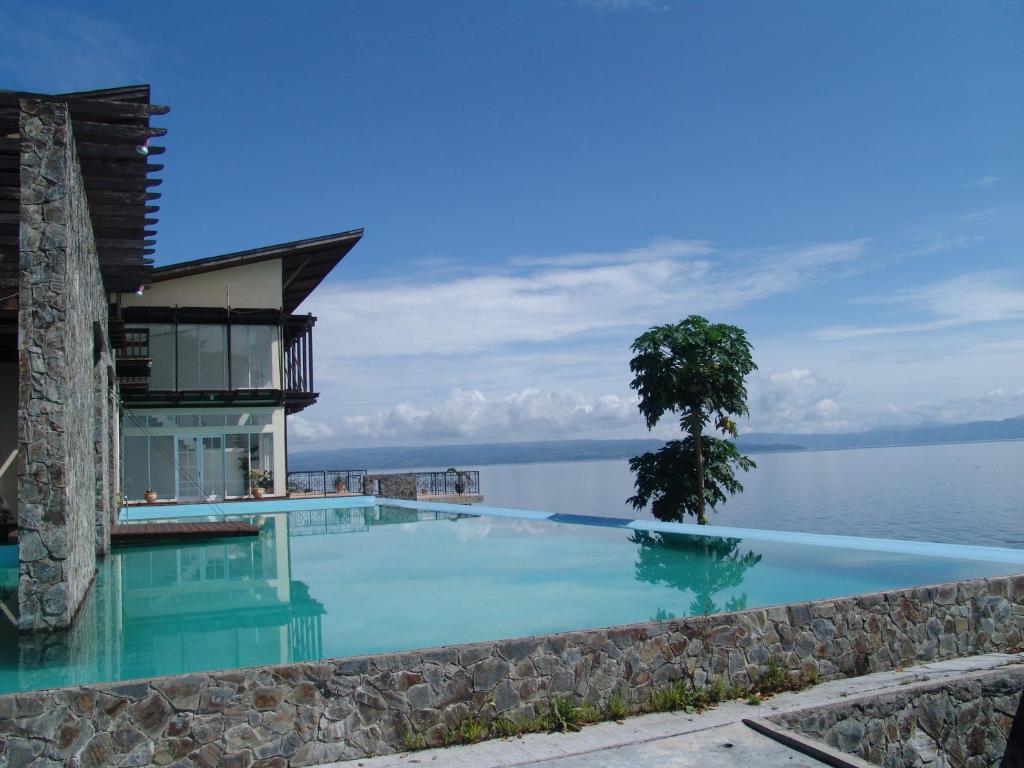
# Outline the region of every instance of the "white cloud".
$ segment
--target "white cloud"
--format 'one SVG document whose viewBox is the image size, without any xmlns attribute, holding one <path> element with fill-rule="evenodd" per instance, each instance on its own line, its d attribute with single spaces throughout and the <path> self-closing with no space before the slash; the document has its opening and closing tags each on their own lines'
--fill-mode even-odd
<svg viewBox="0 0 1024 768">
<path fill-rule="evenodd" d="M 298 415 L 288 417 L 288 429 L 289 439 L 297 443 L 309 443 L 329 440 L 335 437 L 335 430 L 328 425 L 321 422 L 315 422 Z"/>
<path fill-rule="evenodd" d="M 1010 284 L 1012 275 L 1001 272 L 979 272 L 956 277 L 913 290 L 900 292 L 886 296 L 863 298 L 858 303 L 892 307 L 898 310 L 924 315 L 923 319 L 879 325 L 857 326 L 832 326 L 821 329 L 814 335 L 824 339 L 844 339 L 891 334 L 916 333 L 944 330 L 964 325 L 1024 320 L 1024 290 Z"/>
<path fill-rule="evenodd" d="M 965 183 L 964 186 L 971 188 L 989 188 L 994 186 L 998 181 L 1000 177 L 986 174 L 971 180 Z"/>
<path fill-rule="evenodd" d="M 750 381 L 750 428 L 755 431 L 788 432 L 827 432 L 844 431 L 851 426 L 837 400 L 843 390 L 842 385 L 808 369 L 795 368 L 766 374 L 758 373 Z"/>
<path fill-rule="evenodd" d="M 529 389 L 501 398 L 490 399 L 478 390 L 455 389 L 441 404 L 423 408 L 407 401 L 369 415 L 341 416 L 336 427 L 339 437 L 362 442 L 442 442 L 455 440 L 494 441 L 570 438 L 597 432 L 604 434 L 618 430 L 643 425 L 633 399 L 611 395 L 588 397 L 572 391 L 546 392 Z"/>
<path fill-rule="evenodd" d="M 521 258 L 516 272 L 457 278 L 444 281 L 408 280 L 377 284 L 336 284 L 322 287 L 303 308 L 319 316 L 319 338 L 360 339 L 359 343 L 328 345 L 324 352 L 339 366 L 348 358 L 375 356 L 471 354 L 505 345 L 549 343 L 624 328 L 636 329 L 691 313 L 721 314 L 764 298 L 795 291 L 834 276 L 840 265 L 852 266 L 866 254 L 866 241 L 855 240 L 749 253 L 741 265 L 736 255 L 724 254 L 712 261 L 710 245 L 688 241 L 661 240 L 643 248 L 611 253 L 572 254 L 525 266 Z"/>
</svg>

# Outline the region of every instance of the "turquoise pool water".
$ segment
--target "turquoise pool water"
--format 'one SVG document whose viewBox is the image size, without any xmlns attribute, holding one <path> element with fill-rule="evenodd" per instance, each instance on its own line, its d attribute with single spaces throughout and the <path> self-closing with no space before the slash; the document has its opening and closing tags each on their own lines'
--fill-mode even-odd
<svg viewBox="0 0 1024 768">
<path fill-rule="evenodd" d="M 261 528 L 260 536 L 197 543 L 119 548 L 106 560 L 73 632 L 49 637 L 19 636 L 6 621 L 0 629 L 0 692 L 409 649 L 677 617 L 1024 571 L 1024 551 L 727 529 L 557 516 L 536 512 L 404 502 L 387 503 L 361 499 L 322 500 L 222 505 Z M 129 509 L 126 517 L 169 513 L 192 518 L 211 514 L 208 506 Z M 16 582 L 16 569 L 0 567 L 5 583 Z"/>
</svg>

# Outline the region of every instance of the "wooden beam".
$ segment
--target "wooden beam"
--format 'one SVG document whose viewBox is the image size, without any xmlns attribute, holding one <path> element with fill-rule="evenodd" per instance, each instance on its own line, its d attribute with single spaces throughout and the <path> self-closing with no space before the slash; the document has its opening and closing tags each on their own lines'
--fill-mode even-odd
<svg viewBox="0 0 1024 768">
<path fill-rule="evenodd" d="M 135 145 L 140 144 L 149 139 L 166 135 L 168 129 L 162 128 L 156 128 L 134 125 L 122 125 L 76 120 L 72 114 L 73 133 L 76 141 L 80 140 L 90 141 L 99 139 L 106 142 Z"/>
<path fill-rule="evenodd" d="M 135 192 L 109 191 L 101 188 L 93 189 L 86 183 L 86 192 L 91 207 L 94 201 L 98 204 L 121 204 L 136 205 L 145 202 L 159 199 L 162 194 L 155 192 Z"/>
<path fill-rule="evenodd" d="M 98 248 L 109 250 L 136 250 L 156 244 L 156 241 L 151 239 L 143 239 L 141 240 L 131 239 L 97 238 L 96 243 Z"/>
<path fill-rule="evenodd" d="M 139 177 L 139 178 L 84 175 L 86 189 L 110 191 L 142 192 L 151 187 L 159 186 L 163 180 L 158 178 L 152 179 Z M 0 183 L 2 183 L 3 173 L 0 173 Z"/>
<path fill-rule="evenodd" d="M 128 204 L 104 203 L 96 202 L 98 203 L 90 203 L 89 209 L 92 214 L 107 217 L 116 217 L 120 220 L 130 224 L 135 221 L 134 217 L 139 214 L 151 214 L 159 211 L 161 207 L 154 205 Z"/>
<path fill-rule="evenodd" d="M 80 158 L 112 160 L 121 159 L 141 158 L 145 156 L 139 154 L 131 144 L 113 144 L 76 141 L 76 145 L 78 149 Z M 164 153 L 167 149 L 161 146 L 149 145 L 147 154 L 151 156 Z M 0 140 L 0 148 L 2 148 L 2 140 Z M 141 140 L 137 144 L 142 144 Z"/>
<path fill-rule="evenodd" d="M 73 119 L 117 120 L 138 119 L 147 119 L 153 115 L 166 115 L 170 110 L 169 106 L 140 103 L 94 99 L 75 99 L 68 102 Z"/>
<path fill-rule="evenodd" d="M 134 233 L 144 227 L 152 226 L 158 224 L 159 219 L 153 218 L 144 218 L 137 222 L 134 219 L 129 221 L 120 216 L 95 215 L 95 211 L 92 220 L 94 230 L 103 230 L 107 229 L 116 230 L 130 230 Z"/>
<path fill-rule="evenodd" d="M 137 155 L 132 160 L 110 161 L 80 159 L 80 166 L 84 175 L 123 177 L 126 176 L 131 178 L 140 177 L 163 170 L 165 165 L 154 163 L 147 163 L 145 156 Z M 0 155 L 0 168 L 4 167 L 4 157 Z"/>
<path fill-rule="evenodd" d="M 145 230 L 127 227 L 119 228 L 110 227 L 104 228 L 99 228 L 94 225 L 93 231 L 98 243 L 101 239 L 112 240 L 126 240 L 134 242 L 140 242 L 144 238 L 152 238 L 157 234 L 156 230 Z"/>
</svg>

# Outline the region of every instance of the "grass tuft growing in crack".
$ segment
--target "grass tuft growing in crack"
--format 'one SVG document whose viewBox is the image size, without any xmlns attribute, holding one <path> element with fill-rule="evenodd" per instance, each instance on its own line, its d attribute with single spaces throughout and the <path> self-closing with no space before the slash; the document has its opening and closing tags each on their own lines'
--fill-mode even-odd
<svg viewBox="0 0 1024 768">
<path fill-rule="evenodd" d="M 818 683 L 819 677 L 815 668 L 796 678 L 773 660 L 755 682 L 745 686 L 730 684 L 719 677 L 698 688 L 690 682 L 679 681 L 651 690 L 646 701 L 637 706 L 618 690 L 600 705 L 588 702 L 580 703 L 570 696 L 554 697 L 546 710 L 524 720 L 515 720 L 505 715 L 499 715 L 488 722 L 473 716 L 465 718 L 457 726 L 444 730 L 441 740 L 444 746 L 472 743 L 490 737 L 511 737 L 546 731 L 568 732 L 580 730 L 580 726 L 606 720 L 620 720 L 633 714 L 681 711 L 691 714 L 702 712 L 729 700 L 744 700 L 751 705 L 758 705 L 772 695 L 786 691 L 798 691 Z M 408 751 L 429 747 L 424 736 L 410 731 L 403 734 L 402 741 Z"/>
</svg>

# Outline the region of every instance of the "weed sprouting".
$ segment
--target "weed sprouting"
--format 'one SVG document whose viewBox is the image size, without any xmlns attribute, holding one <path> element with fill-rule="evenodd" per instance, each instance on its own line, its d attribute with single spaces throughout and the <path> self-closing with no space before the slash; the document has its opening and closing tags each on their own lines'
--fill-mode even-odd
<svg viewBox="0 0 1024 768">
<path fill-rule="evenodd" d="M 625 697 L 619 693 L 614 693 L 606 700 L 604 710 L 606 715 L 611 719 L 620 720 L 628 716 L 631 711 L 629 704 Z"/>
<path fill-rule="evenodd" d="M 506 716 L 500 716 L 491 721 L 491 732 L 494 736 L 501 737 L 509 737 L 517 735 L 522 732 L 522 727 Z"/>
<path fill-rule="evenodd" d="M 426 748 L 426 741 L 424 735 L 415 733 L 412 731 L 405 731 L 402 736 L 402 741 L 404 746 L 407 751 L 414 751 Z"/>
<path fill-rule="evenodd" d="M 557 697 L 552 700 L 547 715 L 548 726 L 550 730 L 566 732 L 579 730 L 580 722 L 578 718 L 578 707 L 572 699 L 567 697 Z"/>
</svg>

